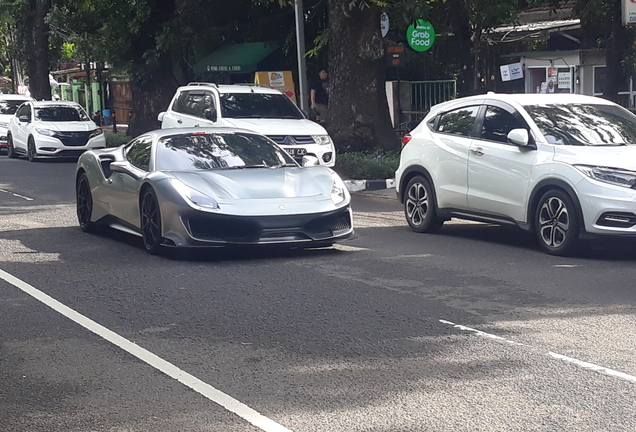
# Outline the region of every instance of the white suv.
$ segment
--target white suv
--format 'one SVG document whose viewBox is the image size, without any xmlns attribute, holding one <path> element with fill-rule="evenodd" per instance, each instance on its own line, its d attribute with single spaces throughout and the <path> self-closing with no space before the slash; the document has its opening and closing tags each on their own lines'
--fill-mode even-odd
<svg viewBox="0 0 636 432">
<path fill-rule="evenodd" d="M 0 94 L 0 149 L 6 149 L 7 145 L 7 133 L 10 119 L 11 119 L 20 105 L 24 102 L 34 100 L 27 96 L 11 94 Z"/>
<path fill-rule="evenodd" d="M 75 102 L 59 101 L 28 101 L 21 105 L 9 122 L 7 141 L 7 155 L 11 158 L 16 158 L 20 155 L 26 155 L 31 162 L 39 158 L 78 157 L 88 149 L 106 148 L 106 142 L 103 131 L 89 117 L 80 104 Z"/>
<path fill-rule="evenodd" d="M 579 238 L 585 235 L 636 235 L 636 116 L 620 106 L 601 98 L 569 94 L 489 94 L 450 101 L 434 106 L 424 120 L 404 139 L 399 168 L 396 172 L 396 192 L 404 207 L 406 219 L 413 230 L 419 232 L 433 232 L 451 217 L 503 224 L 512 224 L 534 232 L 541 247 L 549 254 L 566 255 L 574 253 Z"/>
<path fill-rule="evenodd" d="M 234 127 L 254 131 L 268 136 L 298 161 L 302 161 L 303 156 L 315 156 L 321 165 L 333 167 L 335 163 L 335 150 L 333 142 L 324 128 L 315 122 L 308 120 L 290 98 L 278 90 L 253 84 L 219 85 L 212 83 L 191 83 L 178 89 L 166 112 L 161 112 L 158 117 L 162 128 L 203 127 Z"/>
</svg>

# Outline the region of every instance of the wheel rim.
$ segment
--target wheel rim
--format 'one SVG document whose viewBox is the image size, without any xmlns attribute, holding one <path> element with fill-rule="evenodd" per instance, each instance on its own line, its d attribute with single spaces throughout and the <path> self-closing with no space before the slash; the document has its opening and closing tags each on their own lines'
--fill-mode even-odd
<svg viewBox="0 0 636 432">
<path fill-rule="evenodd" d="M 158 207 L 156 201 L 152 195 L 149 193 L 143 197 L 141 220 L 143 237 L 146 248 L 152 248 L 157 244 L 159 237 L 159 218 Z"/>
<path fill-rule="evenodd" d="M 92 197 L 90 189 L 88 183 L 85 179 L 81 179 L 78 186 L 77 197 L 77 207 L 79 222 L 81 226 L 87 225 L 90 221 L 92 213 Z"/>
<path fill-rule="evenodd" d="M 406 210 L 407 216 L 413 225 L 419 226 L 423 224 L 429 209 L 429 199 L 427 191 L 425 187 L 422 183 L 415 183 L 408 189 L 406 204 Z"/>
<path fill-rule="evenodd" d="M 543 242 L 548 246 L 552 248 L 559 248 L 566 240 L 570 223 L 570 219 L 568 209 L 564 201 L 556 197 L 551 197 L 543 203 L 540 210 L 538 219 L 540 236 Z"/>
</svg>

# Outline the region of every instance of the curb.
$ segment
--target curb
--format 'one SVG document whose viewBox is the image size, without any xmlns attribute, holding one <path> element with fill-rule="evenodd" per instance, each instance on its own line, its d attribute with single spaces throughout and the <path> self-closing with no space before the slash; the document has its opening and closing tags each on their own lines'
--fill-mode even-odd
<svg viewBox="0 0 636 432">
<path fill-rule="evenodd" d="M 357 192 L 371 190 L 379 190 L 384 189 L 395 188 L 395 179 L 388 179 L 384 180 L 343 180 L 349 192 Z"/>
</svg>

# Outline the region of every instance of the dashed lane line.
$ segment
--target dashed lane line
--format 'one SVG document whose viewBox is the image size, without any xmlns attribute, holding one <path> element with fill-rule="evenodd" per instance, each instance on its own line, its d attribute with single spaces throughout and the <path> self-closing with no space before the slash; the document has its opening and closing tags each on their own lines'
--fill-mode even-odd
<svg viewBox="0 0 636 432">
<path fill-rule="evenodd" d="M 27 201 L 32 201 L 35 199 L 18 194 L 2 189 L 0 189 L 0 193 L 1 192 L 23 199 Z"/>
<path fill-rule="evenodd" d="M 631 375 L 608 368 L 579 360 L 574 358 L 551 352 L 545 354 L 556 359 L 570 363 L 582 368 L 636 383 L 636 376 Z M 449 325 L 460 330 L 474 333 L 479 336 L 497 340 L 507 343 L 520 346 L 530 347 L 532 346 L 520 343 L 495 335 L 472 328 L 457 324 L 444 320 L 440 319 L 439 322 Z"/>
<path fill-rule="evenodd" d="M 291 430 L 266 417 L 239 401 L 184 371 L 149 351 L 128 340 L 58 301 L 27 283 L 0 269 L 0 278 L 38 300 L 59 313 L 83 327 L 115 345 L 151 366 L 167 375 L 242 418 L 265 432 L 292 432 Z"/>
</svg>

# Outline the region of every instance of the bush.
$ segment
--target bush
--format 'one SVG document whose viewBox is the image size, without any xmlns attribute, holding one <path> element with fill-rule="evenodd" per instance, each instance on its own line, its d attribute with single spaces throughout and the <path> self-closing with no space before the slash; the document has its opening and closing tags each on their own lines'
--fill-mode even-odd
<svg viewBox="0 0 636 432">
<path fill-rule="evenodd" d="M 115 134 L 111 133 L 106 133 L 105 137 L 106 139 L 106 146 L 109 147 L 117 147 L 121 145 L 129 142 L 132 138 L 128 136 L 124 133 L 119 133 Z"/>
<path fill-rule="evenodd" d="M 399 152 L 395 152 L 376 151 L 374 152 L 350 152 L 337 155 L 334 169 L 343 179 L 360 180 L 383 179 L 391 179 L 395 177 L 395 172 L 398 167 L 400 155 Z"/>
</svg>

